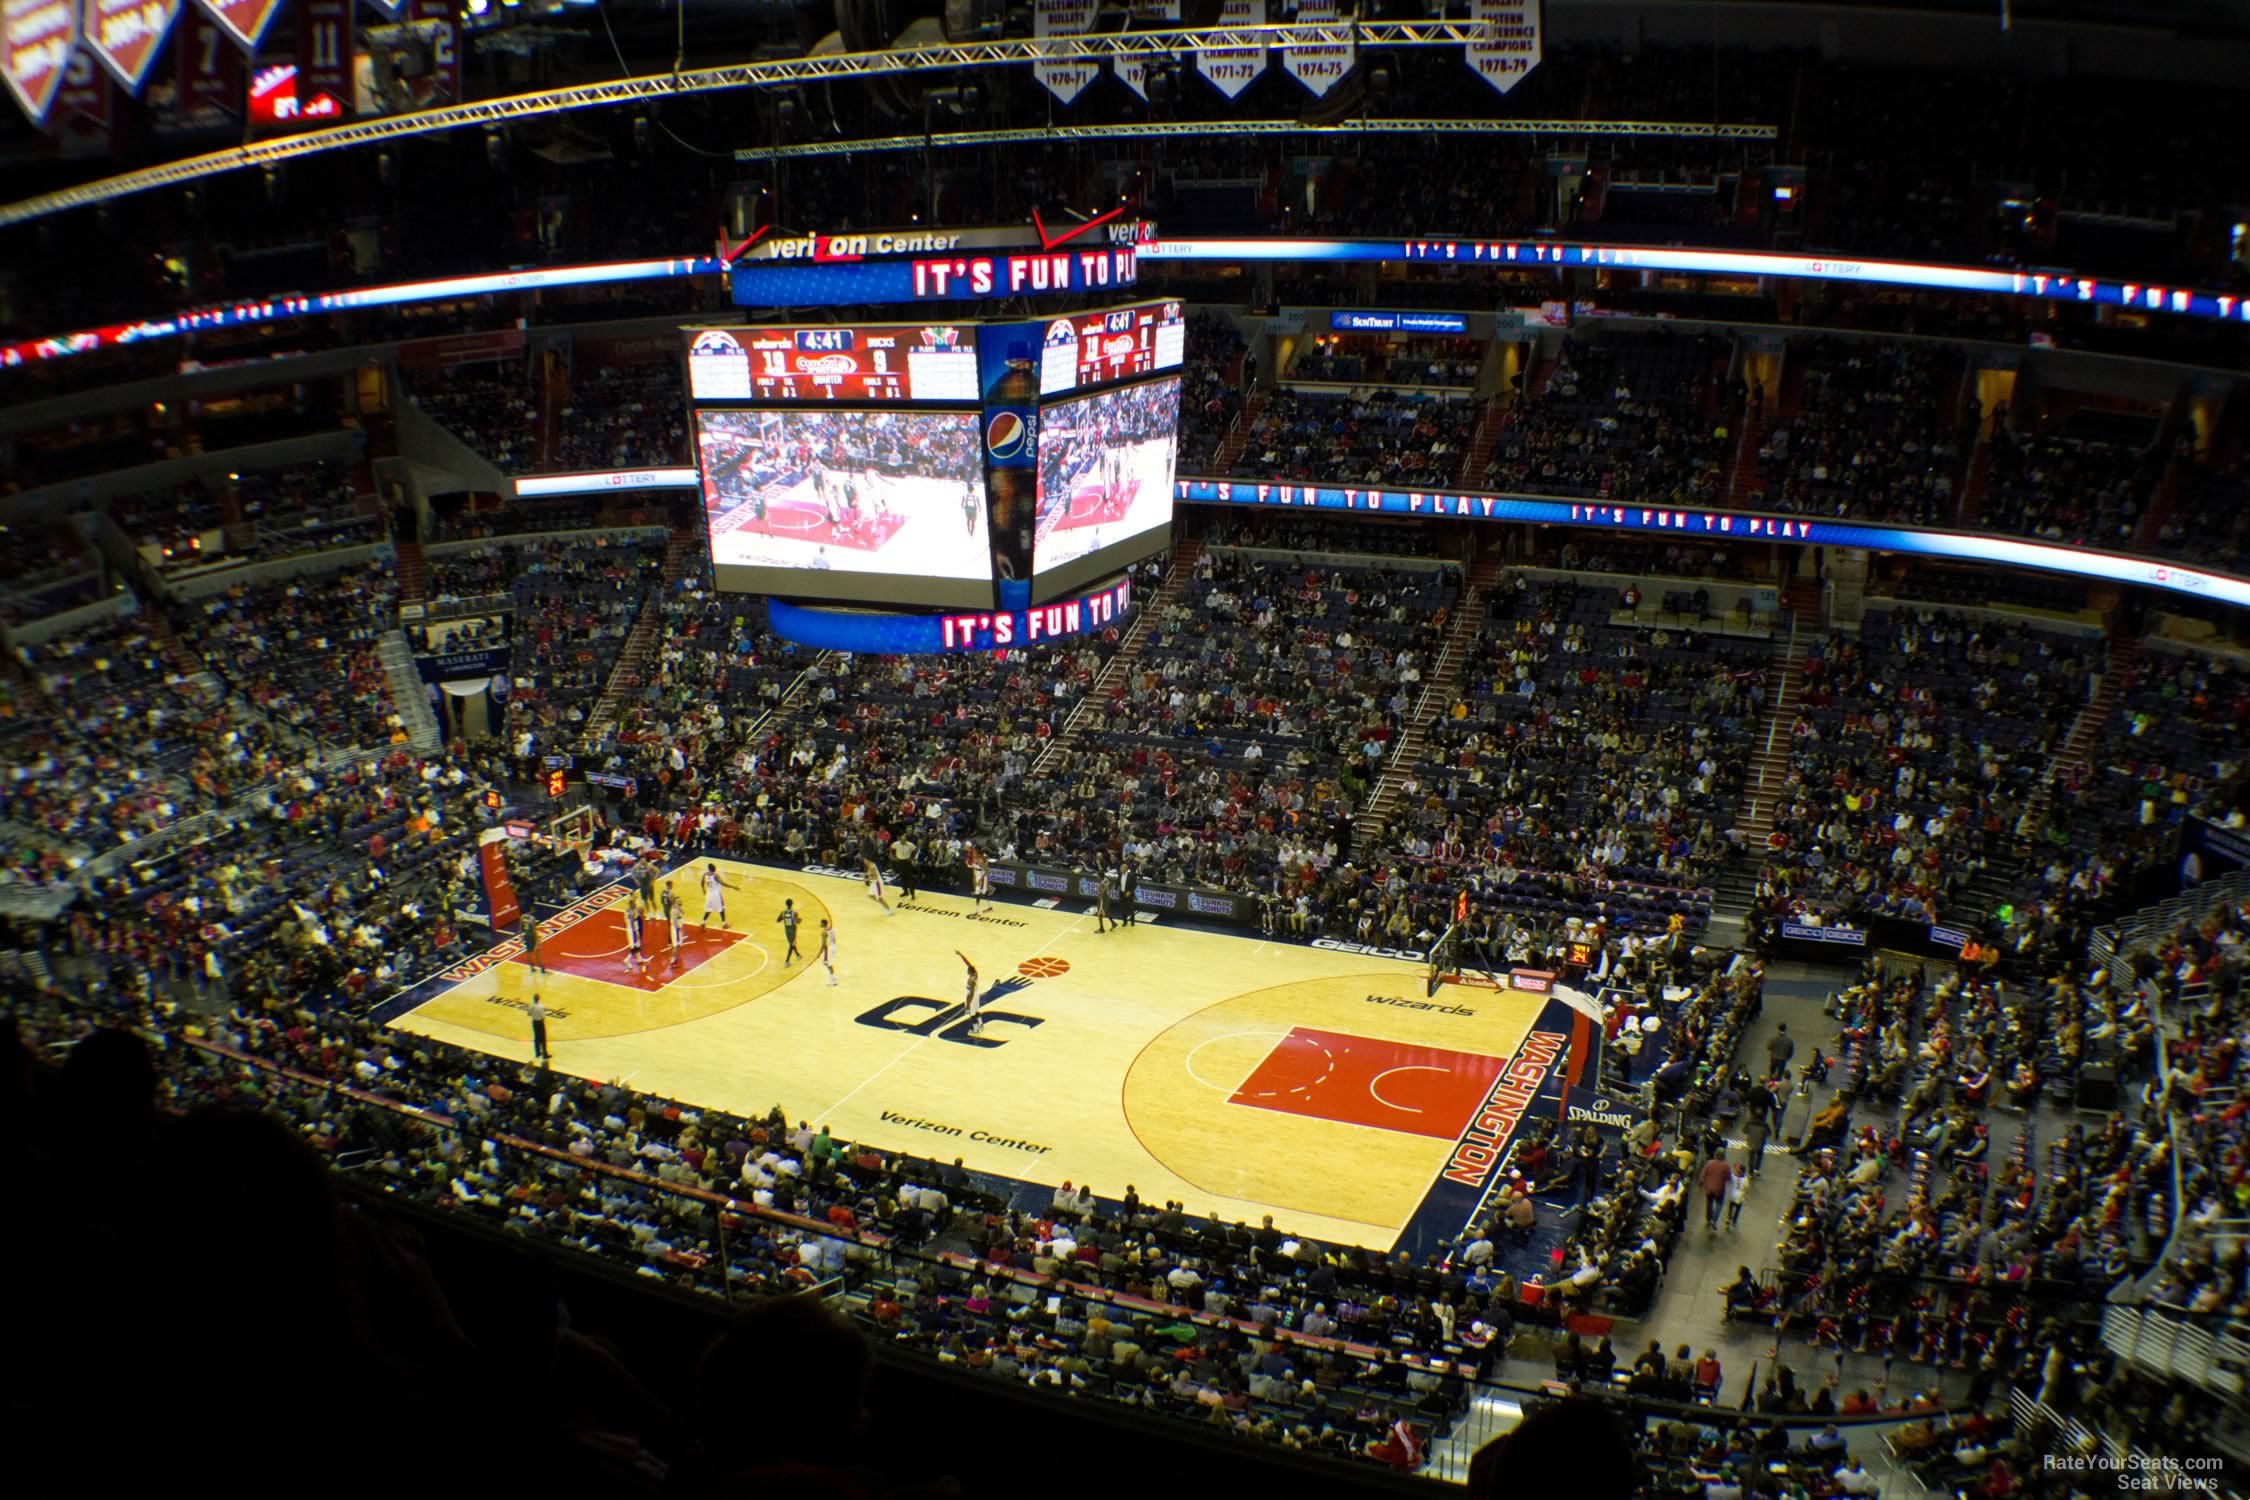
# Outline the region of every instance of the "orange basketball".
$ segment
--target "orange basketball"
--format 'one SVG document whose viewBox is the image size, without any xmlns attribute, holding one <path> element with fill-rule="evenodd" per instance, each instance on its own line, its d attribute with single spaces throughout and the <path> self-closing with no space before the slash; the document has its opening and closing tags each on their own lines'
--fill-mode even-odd
<svg viewBox="0 0 2250 1500">
<path fill-rule="evenodd" d="M 1039 979 L 1059 977 L 1069 971 L 1070 963 L 1065 959 L 1049 957 L 1035 957 L 1021 962 L 1017 969 L 1018 974 L 1026 978 Z"/>
</svg>

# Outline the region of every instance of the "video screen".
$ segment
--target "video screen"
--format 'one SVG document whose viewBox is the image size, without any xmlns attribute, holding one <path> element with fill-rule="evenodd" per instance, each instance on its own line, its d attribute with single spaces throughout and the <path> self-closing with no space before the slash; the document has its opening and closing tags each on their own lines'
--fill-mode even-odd
<svg viewBox="0 0 2250 1500">
<path fill-rule="evenodd" d="M 1115 389 L 1041 408 L 1038 442 L 1039 476 L 1033 562 L 1035 599 L 1043 600 L 1093 581 L 1155 551 L 1169 541 L 1181 382 L 1175 378 Z"/>
<path fill-rule="evenodd" d="M 703 490 L 715 580 L 722 590 L 899 604 L 989 608 L 993 602 L 979 415 L 972 412 L 697 410 L 696 415 Z"/>
</svg>

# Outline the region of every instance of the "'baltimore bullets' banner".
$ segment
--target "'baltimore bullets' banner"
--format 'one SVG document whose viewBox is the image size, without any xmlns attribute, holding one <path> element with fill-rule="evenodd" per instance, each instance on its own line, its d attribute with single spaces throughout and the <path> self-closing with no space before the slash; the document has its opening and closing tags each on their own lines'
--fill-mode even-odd
<svg viewBox="0 0 2250 1500">
<path fill-rule="evenodd" d="M 1482 40 L 1468 44 L 1464 51 L 1469 67 L 1500 93 L 1506 94 L 1543 59 L 1541 0 L 1472 0 L 1472 20 L 1477 24 Z"/>
<path fill-rule="evenodd" d="M 1036 0 L 1034 11 L 1034 37 L 1041 38 L 1083 35 L 1092 29 L 1096 10 L 1095 0 Z M 1091 60 L 1072 61 L 1040 61 L 1033 64 L 1034 77 L 1062 104 L 1071 104 L 1099 75 L 1099 63 Z"/>
<path fill-rule="evenodd" d="M 1267 56 L 1264 48 L 1220 48 L 1200 50 L 1197 55 L 1197 68 L 1211 84 L 1230 99 L 1236 98 L 1267 71 Z M 1221 27 L 1260 26 L 1266 23 L 1266 0 L 1224 0 L 1218 22 Z"/>
<path fill-rule="evenodd" d="M 1283 52 L 1283 67 L 1288 73 L 1316 96 L 1325 96 L 1349 71 L 1356 61 L 1354 45 L 1342 45 L 1286 48 Z M 1340 0 L 1301 0 L 1294 18 L 1297 23 L 1309 25 L 1332 25 L 1341 21 Z"/>
<path fill-rule="evenodd" d="M 66 77 L 67 64 L 79 34 L 79 13 L 75 0 L 0 0 L 0 77 L 34 126 L 43 124 Z"/>
<path fill-rule="evenodd" d="M 178 16 L 181 0 L 83 0 L 82 29 L 85 47 L 127 91 L 137 94 L 159 49 Z"/>
</svg>

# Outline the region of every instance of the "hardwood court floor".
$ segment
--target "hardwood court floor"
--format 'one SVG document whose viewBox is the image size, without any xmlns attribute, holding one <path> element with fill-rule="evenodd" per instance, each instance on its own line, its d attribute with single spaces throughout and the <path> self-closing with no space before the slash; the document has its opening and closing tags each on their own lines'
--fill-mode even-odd
<svg viewBox="0 0 2250 1500">
<path fill-rule="evenodd" d="M 601 893 L 542 926 L 546 974 L 534 975 L 515 944 L 392 1023 L 406 1030 L 511 1059 L 529 1059 L 528 998 L 541 994 L 556 1067 L 692 1103 L 761 1115 L 771 1106 L 879 1149 L 964 1161 L 971 1170 L 1054 1186 L 1067 1179 L 1114 1199 L 1132 1184 L 1144 1200 L 1181 1199 L 1192 1212 L 1277 1223 L 1316 1236 L 1387 1250 L 1417 1211 L 1544 1003 L 1544 996 L 1450 987 L 1426 1001 L 1419 964 L 1151 924 L 1098 936 L 1090 912 L 1009 904 L 974 916 L 967 898 L 928 894 L 885 916 L 853 880 L 720 860 L 729 879 L 727 930 L 689 928 L 680 965 L 665 960 L 661 924 L 647 927 L 658 957 L 643 973 L 623 965 L 622 887 Z M 978 965 L 984 1031 L 972 1035 L 960 1010 L 965 976 L 956 948 Z M 787 897 L 806 915 L 799 941 L 809 961 L 787 962 L 777 914 Z M 838 983 L 832 988 L 815 958 L 821 917 L 838 923 Z M 682 866 L 675 888 L 701 911 L 694 871 Z"/>
</svg>

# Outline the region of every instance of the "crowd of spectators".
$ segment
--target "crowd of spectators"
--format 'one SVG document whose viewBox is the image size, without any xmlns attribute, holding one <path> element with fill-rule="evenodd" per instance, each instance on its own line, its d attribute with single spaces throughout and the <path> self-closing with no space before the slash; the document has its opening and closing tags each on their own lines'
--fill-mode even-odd
<svg viewBox="0 0 2250 1500">
<path fill-rule="evenodd" d="M 1183 370 L 1177 472 L 1184 476 L 1205 473 L 1243 409 L 1246 392 L 1255 383 L 1255 364 L 1233 319 L 1219 313 L 1197 310 L 1188 316 Z"/>
<path fill-rule="evenodd" d="M 1347 515 L 1323 515 L 1316 518 L 1276 511 L 1245 510 L 1217 512 L 1204 524 L 1203 537 L 1206 546 L 1248 548 L 1291 553 L 1392 556 L 1407 558 L 1427 558 L 1430 549 L 1426 532 L 1419 521 Z"/>
<path fill-rule="evenodd" d="M 2102 1346 L 2097 1313 L 2120 1283 L 2155 1271 L 2134 1293 L 2210 1316 L 2243 1311 L 2240 1251 L 2201 1236 L 2231 1207 L 2231 1110 L 2212 1107 L 2211 1093 L 2233 1094 L 2232 991 L 2243 912 L 2224 903 L 2108 964 L 2088 960 L 2082 944 L 2022 949 L 2007 973 L 1972 961 L 1931 984 L 1923 972 L 1871 961 L 1827 1002 L 1837 1030 L 1792 1093 L 1780 1068 L 1747 1092 L 1758 1134 L 1791 1141 L 1800 1165 L 1769 1285 L 1748 1276 L 1725 1292 L 1728 1316 L 1767 1319 L 1843 1359 L 1848 1353 L 1971 1373 L 1966 1402 L 1980 1410 L 2003 1382 L 2114 1440 L 2173 1455 L 2202 1450 L 2202 1427 L 2187 1414 L 2186 1387 L 2144 1380 Z M 1920 1473 L 1946 1468 L 1944 1450 L 1903 1432 L 1893 1449 Z M 2159 1011 L 2186 1024 L 2164 1077 L 2155 1068 Z M 2161 1265 L 2157 1255 L 2183 1212 L 2195 1224 Z M 2171 1184 L 2177 1146 L 2189 1187 L 2175 1205 Z"/>
<path fill-rule="evenodd" d="M 1529 391 L 1504 418 L 1481 479 L 1486 489 L 1690 506 L 1716 500 L 1727 455 L 1725 422 L 1713 407 L 1723 376 L 1724 344 L 1705 335 L 1687 338 L 1663 333 L 1565 339 L 1542 388 Z"/>
<path fill-rule="evenodd" d="M 0 619 L 14 625 L 44 618 L 93 602 L 101 595 L 102 575 L 98 563 L 70 523 L 28 520 L 9 525 L 0 523 Z"/>
<path fill-rule="evenodd" d="M 2124 438 L 2102 423 L 2099 436 L 2074 435 L 2084 423 L 2067 421 L 2051 432 L 2020 432 L 2005 424 L 2004 415 L 1993 428 L 1990 482 L 1976 523 L 1984 529 L 2118 551 L 2130 551 L 2162 470 L 2161 455 L 2145 441 Z"/>
<path fill-rule="evenodd" d="M 1483 362 L 1484 346 L 1476 340 L 1465 338 L 1416 337 L 1399 340 L 1338 336 L 1319 340 L 1296 355 L 1286 375 L 1287 380 L 1359 385 L 1469 387 L 1475 384 Z"/>
<path fill-rule="evenodd" d="M 686 426 L 686 399 L 676 364 L 666 361 L 648 365 L 610 366 L 575 374 L 569 401 L 558 414 L 557 450 L 552 467 L 561 472 L 601 471 L 681 465 L 694 462 Z"/>
<path fill-rule="evenodd" d="M 17 646 L 25 679 L 11 686 L 0 741 L 6 747 L 9 773 L 0 818 L 51 876 L 63 873 L 49 856 L 59 849 L 75 858 L 138 838 L 223 801 L 270 772 L 278 750 L 276 735 L 267 725 L 243 720 L 180 669 L 168 652 L 164 626 L 153 614 L 139 612 L 111 617 L 37 644 Z"/>
<path fill-rule="evenodd" d="M 1927 922 L 1963 915 L 1955 904 L 1981 872 L 2008 864 L 2013 841 L 2030 837 L 2033 794 L 2091 693 L 2104 660 L 2099 639 L 2072 637 L 2014 624 L 1905 609 L 1867 612 L 1856 640 L 1833 635 L 1818 641 L 1804 664 L 1799 706 L 1788 727 L 1790 779 L 1776 798 L 1758 914 L 1816 919 L 1882 914 Z"/>
<path fill-rule="evenodd" d="M 2193 559 L 2198 565 L 2242 573 L 2246 554 L 2250 549 L 2250 474 L 2239 461 L 2222 466 L 2186 465 L 2171 508 L 2150 547 L 2161 555 Z"/>
<path fill-rule="evenodd" d="M 762 720 L 781 707 L 787 688 L 821 654 L 785 643 L 765 630 L 756 602 L 719 592 L 704 569 L 667 592 L 658 604 L 654 655 L 644 679 L 622 690 L 616 722 L 601 740 L 587 742 L 585 752 L 610 772 L 643 776 L 662 786 L 676 777 L 690 790 L 708 779 L 749 772 L 758 743 L 750 738 Z M 519 737 L 514 748 L 519 757 L 529 756 L 537 744 Z"/>
<path fill-rule="evenodd" d="M 377 646 L 380 635 L 396 625 L 396 573 L 387 559 L 356 568 L 241 584 L 179 605 L 178 626 L 184 644 L 201 658 L 205 668 L 270 722 L 300 737 L 339 747 L 387 746 L 404 733 Z"/>
<path fill-rule="evenodd" d="M 1947 524 L 1953 520 L 1963 460 L 1957 413 L 1944 409 L 1949 395 L 1958 391 L 1965 355 L 1953 346 L 1815 339 L 1792 342 L 1787 358 L 1802 380 L 1801 409 L 1776 421 L 1758 446 L 1757 467 L 1763 488 L 1748 500 L 1752 509 L 1923 525 Z"/>
<path fill-rule="evenodd" d="M 496 579 L 487 576 L 491 555 L 483 551 L 433 562 L 432 588 L 475 590 L 499 580 L 514 598 L 505 729 L 522 754 L 569 753 L 611 679 L 652 591 L 662 586 L 668 534 L 645 529 L 629 533 L 606 532 L 558 541 L 512 541 L 500 547 Z"/>
<path fill-rule="evenodd" d="M 1031 805 L 1015 816 L 1011 842 L 1028 858 L 1123 856 L 1152 879 L 1272 891 L 1288 901 L 1304 894 L 1344 930 L 1409 927 L 1414 919 L 1400 903 L 1378 899 L 1370 875 L 1349 865 L 1349 820 L 1377 779 L 1426 673 L 1434 664 L 1461 586 L 1456 570 L 1301 566 L 1206 550 L 1178 599 L 1152 620 L 1138 656 L 1070 747 L 1058 753 Z"/>
<path fill-rule="evenodd" d="M 1492 596 L 1455 700 L 1430 729 L 1417 762 L 1402 769 L 1398 812 L 1386 834 L 1404 858 L 1400 872 L 1418 883 L 1472 886 L 1480 939 L 1511 956 L 1544 956 L 1552 944 L 1595 924 L 1642 940 L 1678 923 L 1699 932 L 1708 914 L 1713 876 L 1733 848 L 1731 830 L 1743 775 L 1742 758 L 1728 749 L 1760 718 L 1768 649 L 1683 628 L 1646 630 L 1611 624 L 1615 593 L 1569 583 L 1535 584 L 1519 573 Z"/>
<path fill-rule="evenodd" d="M 1475 429 L 1479 408 L 1469 400 L 1449 396 L 1381 390 L 1344 395 L 1317 394 L 1283 388 L 1272 395 L 1249 432 L 1232 474 L 1346 484 L 1450 483 L 1455 480 Z"/>
<path fill-rule="evenodd" d="M 221 530 L 221 515 L 217 497 L 199 482 L 185 482 L 161 490 L 118 496 L 109 503 L 111 517 L 144 557 L 153 557 L 160 572 L 187 567 L 209 560 L 205 555 L 207 542 L 214 551 L 220 543 L 213 535 Z"/>
<path fill-rule="evenodd" d="M 406 375 L 406 386 L 414 403 L 506 475 L 536 473 L 544 466 L 537 392 L 521 366 L 504 364 L 496 366 L 464 365 L 418 369 Z"/>
<path fill-rule="evenodd" d="M 2028 609 L 2073 616 L 2088 608 L 2088 586 L 2074 579 L 2045 573 L 1999 573 L 1984 568 L 1956 568 L 1916 561 L 1901 567 L 1887 589 L 1874 587 L 1870 592 L 1887 592 L 1902 600 L 1917 604 Z"/>
</svg>

